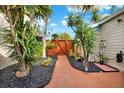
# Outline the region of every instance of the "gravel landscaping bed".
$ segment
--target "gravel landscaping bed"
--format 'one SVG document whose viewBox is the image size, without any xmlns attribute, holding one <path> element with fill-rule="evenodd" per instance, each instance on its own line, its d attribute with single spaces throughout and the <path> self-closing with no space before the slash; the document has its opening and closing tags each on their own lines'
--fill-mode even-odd
<svg viewBox="0 0 124 93">
<path fill-rule="evenodd" d="M 77 69 L 85 72 L 85 68 L 82 61 L 80 62 L 79 62 L 73 57 L 68 57 L 69 63 L 70 61 L 71 66 Z M 101 69 L 95 65 L 91 62 L 89 62 L 88 71 L 89 72 L 99 72 L 103 70 Z M 83 61 L 83 58 L 82 59 Z"/>
<path fill-rule="evenodd" d="M 27 76 L 26 76 L 22 78 L 19 78 L 15 77 L 15 74 L 18 68 L 18 65 L 16 64 L 10 66 L 1 70 L 0 71 L 0 88 L 36 88 L 43 87 L 47 84 L 48 84 L 51 79 L 55 64 L 56 64 L 56 61 L 57 57 L 52 57 L 52 61 L 50 63 L 48 67 L 40 66 L 41 65 L 34 66 L 31 72 L 31 77 L 29 73 Z"/>
</svg>

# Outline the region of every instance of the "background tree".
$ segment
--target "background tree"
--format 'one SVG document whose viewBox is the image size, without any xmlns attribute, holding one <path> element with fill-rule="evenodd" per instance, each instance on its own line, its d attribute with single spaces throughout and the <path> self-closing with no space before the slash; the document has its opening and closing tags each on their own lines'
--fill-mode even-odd
<svg viewBox="0 0 124 93">
<path fill-rule="evenodd" d="M 43 37 L 44 37 L 43 42 L 43 57 L 46 58 L 46 40 L 47 28 L 48 21 L 49 17 L 52 13 L 52 11 L 49 5 L 49 15 L 45 16 L 43 19 L 45 22 L 45 26 L 43 34 L 44 34 Z"/>
<path fill-rule="evenodd" d="M 64 32 L 65 33 L 53 34 L 52 36 L 52 40 L 58 39 L 59 40 L 71 40 L 71 37 L 68 33 Z"/>
<path fill-rule="evenodd" d="M 46 43 L 46 39 L 47 29 L 48 19 L 52 13 L 52 10 L 50 6 L 46 5 L 44 6 L 40 5 L 39 7 L 41 11 L 35 13 L 35 16 L 37 20 L 41 20 L 42 19 L 43 20 L 45 24 L 44 25 L 44 29 L 42 33 L 43 37 L 43 53 L 42 57 L 45 58 L 46 58 L 46 46 L 47 48 Z M 42 16 L 41 14 L 42 11 Z"/>
<path fill-rule="evenodd" d="M 46 58 L 46 40 L 47 28 L 48 21 L 48 17 L 46 17 L 44 18 L 45 24 L 45 25 L 43 33 L 43 56 L 41 57 Z"/>
<path fill-rule="evenodd" d="M 56 40 L 58 38 L 58 34 L 53 34 L 52 36 L 52 40 Z"/>
<path fill-rule="evenodd" d="M 58 34 L 58 39 L 61 40 L 71 40 L 71 36 L 67 33 L 66 32 Z"/>
<path fill-rule="evenodd" d="M 75 5 L 70 7 L 77 8 L 77 9 L 82 11 L 83 12 L 79 12 L 84 16 L 82 16 L 84 20 L 87 13 L 91 13 L 92 17 L 91 15 L 91 21 L 94 23 L 98 22 L 100 20 L 100 16 L 98 12 L 99 12 L 99 6 L 91 5 Z"/>
<path fill-rule="evenodd" d="M 119 10 L 124 9 L 124 6 L 120 6 L 122 5 L 118 6 L 120 5 L 116 6 L 118 5 L 112 5 L 110 9 L 109 8 L 110 14 L 114 14 L 115 13 Z"/>
</svg>

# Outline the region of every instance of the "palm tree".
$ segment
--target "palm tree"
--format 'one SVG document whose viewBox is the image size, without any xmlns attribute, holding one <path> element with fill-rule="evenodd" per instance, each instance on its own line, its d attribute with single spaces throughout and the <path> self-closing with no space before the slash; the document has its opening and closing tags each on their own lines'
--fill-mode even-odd
<svg viewBox="0 0 124 93">
<path fill-rule="evenodd" d="M 46 40 L 47 28 L 48 21 L 48 17 L 46 17 L 44 18 L 45 24 L 43 35 L 43 58 L 46 58 Z"/>
<path fill-rule="evenodd" d="M 95 6 L 93 5 L 73 5 L 75 6 L 71 6 L 78 9 L 82 11 L 83 15 L 84 18 L 85 16 L 88 11 L 92 11 L 90 10 Z"/>
<path fill-rule="evenodd" d="M 48 19 L 52 13 L 51 7 L 47 5 L 43 6 L 40 6 L 40 8 L 43 13 L 44 14 L 40 15 L 40 13 L 38 13 L 35 15 L 41 16 L 44 21 L 45 23 L 43 34 L 43 53 L 42 57 L 45 58 L 46 58 L 46 39 L 47 29 Z M 37 18 L 38 18 L 38 17 L 37 16 Z"/>
<path fill-rule="evenodd" d="M 35 13 L 35 18 L 36 16 L 37 20 L 40 20 L 42 18 L 44 21 L 45 22 L 43 34 L 43 53 L 42 57 L 45 58 L 46 58 L 46 39 L 47 29 L 48 19 L 49 17 L 52 13 L 51 7 L 47 5 L 39 5 L 39 9 L 41 10 Z M 40 32 L 39 31 L 39 33 L 40 33 Z"/>
<path fill-rule="evenodd" d="M 94 6 L 95 5 L 78 5 L 77 8 L 83 10 L 81 11 L 85 13 L 84 14 L 88 11 L 92 9 Z"/>
<path fill-rule="evenodd" d="M 83 18 L 84 20 L 87 12 L 91 12 L 92 16 L 91 15 L 91 20 L 93 23 L 97 23 L 100 19 L 100 15 L 98 14 L 99 8 L 99 6 L 89 5 L 74 5 L 76 6 L 71 6 L 80 10 L 82 10 L 83 16 Z"/>
</svg>

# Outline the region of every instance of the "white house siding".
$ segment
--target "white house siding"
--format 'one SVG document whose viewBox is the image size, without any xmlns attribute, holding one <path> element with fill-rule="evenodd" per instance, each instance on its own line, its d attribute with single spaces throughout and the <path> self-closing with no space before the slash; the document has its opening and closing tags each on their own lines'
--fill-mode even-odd
<svg viewBox="0 0 124 93">
<path fill-rule="evenodd" d="M 7 54 L 8 49 L 6 49 L 6 47 L 1 44 L 0 45 L 0 69 L 2 69 L 8 66 L 16 63 L 17 62 L 14 62 L 8 58 L 7 59 L 8 54 L 8 52 Z M 3 15 L 4 14 L 0 14 L 0 34 L 2 32 L 1 29 L 9 26 L 9 25 L 5 19 Z M 0 39 L 0 43 L 4 40 Z M 0 36 L 1 38 L 1 34 Z"/>
<path fill-rule="evenodd" d="M 106 40 L 105 43 L 106 47 L 103 52 L 110 58 L 115 58 L 116 54 L 117 53 L 121 50 L 123 50 L 124 48 L 124 21 L 119 23 L 118 24 L 117 20 L 120 16 L 118 16 L 118 17 L 113 19 L 110 21 L 106 23 L 101 26 L 101 38 L 102 40 Z M 122 16 L 124 20 L 124 14 L 122 15 L 121 14 L 121 18 Z"/>
<path fill-rule="evenodd" d="M 0 34 L 2 31 L 1 32 L 2 28 L 5 28 L 9 26 L 8 22 L 6 21 L 3 14 L 0 14 Z M 6 57 L 7 56 L 6 53 L 7 51 L 4 46 L 0 44 L 0 54 L 1 54 Z M 0 37 L 0 43 L 3 41 Z M 1 38 L 1 34 L 0 36 Z"/>
<path fill-rule="evenodd" d="M 99 58 L 98 55 L 99 57 L 99 52 L 100 46 L 99 46 L 101 38 L 101 36 L 100 32 L 96 32 L 95 38 L 95 42 L 94 46 L 95 46 L 93 50 L 93 52 L 94 53 L 90 54 L 89 59 L 89 61 L 93 62 L 96 61 L 94 62 L 99 62 Z M 84 54 L 82 46 L 81 49 L 81 56 L 84 57 Z"/>
<path fill-rule="evenodd" d="M 114 59 L 113 58 L 117 57 L 116 56 L 116 52 L 117 53 L 121 50 L 122 50 L 124 54 L 124 13 L 111 20 L 103 24 L 100 28 L 101 40 L 106 40 L 105 42 L 105 46 L 106 46 L 103 52 L 104 54 L 108 56 L 109 59 L 112 59 L 114 60 L 110 60 L 106 63 L 113 66 L 119 69 L 124 71 L 124 62 L 122 63 L 116 63 L 116 59 Z M 120 17 L 122 20 L 121 22 L 117 22 L 117 21 Z"/>
<path fill-rule="evenodd" d="M 101 34 L 100 32 L 96 32 L 95 37 L 95 45 L 94 43 L 95 48 L 93 49 L 93 53 L 94 54 L 90 55 L 90 61 L 92 61 L 99 62 L 100 58 L 99 60 L 99 55 L 100 51 L 98 50 L 100 50 L 100 46 Z"/>
</svg>

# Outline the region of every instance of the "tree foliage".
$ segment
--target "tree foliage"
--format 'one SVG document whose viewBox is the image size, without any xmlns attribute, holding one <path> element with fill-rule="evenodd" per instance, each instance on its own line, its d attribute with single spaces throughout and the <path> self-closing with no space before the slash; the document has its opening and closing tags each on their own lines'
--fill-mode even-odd
<svg viewBox="0 0 124 93">
<path fill-rule="evenodd" d="M 98 13 L 99 11 L 99 7 L 95 7 L 95 5 L 91 10 L 92 15 L 91 20 L 91 22 L 96 23 L 100 21 L 100 16 L 102 16 Z"/>
<path fill-rule="evenodd" d="M 52 36 L 52 40 L 58 39 L 59 40 L 71 40 L 71 37 L 68 33 L 64 32 L 65 33 L 53 34 Z"/>
<path fill-rule="evenodd" d="M 89 55 L 91 53 L 94 46 L 94 37 L 95 33 L 94 35 L 94 29 L 92 28 L 82 20 L 82 16 L 73 14 L 70 14 L 68 17 L 67 21 L 68 25 L 68 26 L 72 28 L 76 35 L 77 39 L 79 39 L 83 48 L 84 53 L 84 57 L 85 61 L 84 59 L 84 65 L 87 66 Z"/>
<path fill-rule="evenodd" d="M 10 50 L 9 52 L 11 53 L 9 57 L 13 59 L 18 61 L 20 65 L 20 72 L 23 71 L 25 71 L 27 66 L 32 66 L 37 58 L 41 56 L 42 54 L 42 43 L 38 42 L 36 39 L 36 34 L 38 30 L 38 28 L 35 24 L 34 26 L 34 17 L 41 18 L 39 17 L 44 17 L 50 15 L 51 11 L 50 7 L 49 6 L 45 6 L 29 5 L 1 5 L 0 8 L 1 14 L 2 12 L 5 18 L 9 24 L 9 27 L 3 29 L 3 33 L 4 43 L 8 43 L 6 45 L 8 46 Z M 25 16 L 27 16 L 29 20 L 25 20 Z"/>
</svg>

